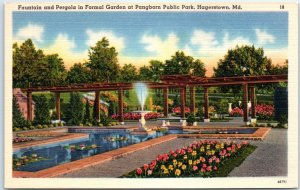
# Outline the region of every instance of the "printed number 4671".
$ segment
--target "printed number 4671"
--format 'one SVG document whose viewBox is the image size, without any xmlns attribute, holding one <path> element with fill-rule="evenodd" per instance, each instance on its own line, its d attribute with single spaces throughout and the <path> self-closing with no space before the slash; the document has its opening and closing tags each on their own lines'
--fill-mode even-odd
<svg viewBox="0 0 300 190">
<path fill-rule="evenodd" d="M 278 180 L 277 183 L 287 183 L 287 180 Z"/>
</svg>

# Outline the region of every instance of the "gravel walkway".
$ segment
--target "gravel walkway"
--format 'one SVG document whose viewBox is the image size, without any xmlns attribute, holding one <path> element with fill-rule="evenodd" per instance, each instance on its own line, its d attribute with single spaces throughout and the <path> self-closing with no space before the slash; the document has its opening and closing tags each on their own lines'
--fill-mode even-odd
<svg viewBox="0 0 300 190">
<path fill-rule="evenodd" d="M 287 176 L 287 129 L 272 129 L 264 141 L 255 141 L 251 143 L 259 147 L 239 166 L 232 171 L 229 176 L 235 177 L 248 176 Z M 133 153 L 102 164 L 70 173 L 60 176 L 65 178 L 72 177 L 90 178 L 97 177 L 118 177 L 129 172 L 146 163 L 148 163 L 159 154 L 166 153 L 170 150 L 173 150 L 188 145 L 197 139 L 178 138 L 144 150 L 138 151 Z"/>
</svg>

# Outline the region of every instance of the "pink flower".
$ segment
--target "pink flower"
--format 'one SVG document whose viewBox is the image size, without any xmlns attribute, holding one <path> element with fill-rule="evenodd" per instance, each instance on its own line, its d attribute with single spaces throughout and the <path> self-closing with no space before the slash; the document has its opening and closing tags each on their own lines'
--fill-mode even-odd
<svg viewBox="0 0 300 190">
<path fill-rule="evenodd" d="M 175 153 L 171 156 L 176 157 L 177 157 L 177 154 Z"/>
<path fill-rule="evenodd" d="M 193 170 L 196 171 L 198 170 L 198 167 L 197 166 L 193 166 Z"/>
<path fill-rule="evenodd" d="M 149 166 L 148 164 L 144 164 L 144 170 L 147 170 Z"/>
<path fill-rule="evenodd" d="M 152 170 L 148 170 L 147 172 L 148 176 L 152 175 Z"/>
<path fill-rule="evenodd" d="M 142 174 L 142 169 L 140 168 L 139 167 L 136 171 L 137 174 L 140 175 Z"/>
<path fill-rule="evenodd" d="M 205 168 L 202 167 L 200 171 L 203 172 L 207 171 L 205 169 Z"/>
<path fill-rule="evenodd" d="M 208 166 L 205 164 L 203 164 L 202 167 L 205 168 Z"/>
<path fill-rule="evenodd" d="M 212 170 L 212 166 L 208 166 L 206 169 L 208 172 Z"/>
<path fill-rule="evenodd" d="M 213 170 L 216 171 L 217 169 L 216 165 L 215 167 L 214 165 Z"/>
<path fill-rule="evenodd" d="M 209 163 L 212 163 L 213 161 L 213 159 L 211 157 L 209 160 Z"/>
<path fill-rule="evenodd" d="M 216 158 L 215 162 L 218 163 L 220 162 L 220 159 L 218 158 Z"/>
</svg>

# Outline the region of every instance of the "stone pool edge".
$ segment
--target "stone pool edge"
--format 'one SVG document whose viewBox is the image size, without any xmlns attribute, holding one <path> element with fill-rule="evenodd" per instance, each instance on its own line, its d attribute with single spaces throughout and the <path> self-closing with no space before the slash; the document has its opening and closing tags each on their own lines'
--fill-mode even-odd
<svg viewBox="0 0 300 190">
<path fill-rule="evenodd" d="M 13 178 L 47 178 L 59 176 L 67 173 L 79 170 L 84 168 L 103 163 L 103 162 L 107 161 L 132 153 L 136 151 L 145 149 L 158 144 L 179 138 L 202 138 L 225 139 L 232 139 L 263 140 L 272 128 L 259 128 L 252 134 L 192 134 L 172 134 L 153 139 L 139 143 L 131 145 L 107 152 L 96 155 L 60 165 L 56 166 L 46 169 L 35 172 L 17 171 L 13 171 Z"/>
</svg>

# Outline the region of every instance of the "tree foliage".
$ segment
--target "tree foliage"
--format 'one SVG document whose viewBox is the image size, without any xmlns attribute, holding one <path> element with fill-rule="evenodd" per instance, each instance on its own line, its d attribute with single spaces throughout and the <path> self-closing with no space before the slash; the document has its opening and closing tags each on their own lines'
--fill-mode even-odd
<svg viewBox="0 0 300 190">
<path fill-rule="evenodd" d="M 264 54 L 263 48 L 256 48 L 253 46 L 236 46 L 236 49 L 230 49 L 224 57 L 224 58 L 219 60 L 217 67 L 213 69 L 214 71 L 214 77 L 225 77 L 240 76 L 244 76 L 263 75 L 268 74 L 271 68 L 271 60 L 267 58 Z M 227 92 L 231 90 L 234 92 L 239 92 L 241 88 L 239 85 L 234 87 L 223 87 L 221 88 L 223 92 Z"/>
<path fill-rule="evenodd" d="M 44 74 L 44 78 L 43 85 L 50 86 L 52 86 L 61 85 L 65 83 L 65 78 L 66 80 L 67 73 L 65 69 L 64 63 L 62 59 L 63 58 L 60 58 L 58 54 L 54 54 L 50 55 L 46 55 L 45 58 L 45 65 L 44 67 L 46 72 Z"/>
<path fill-rule="evenodd" d="M 67 81 L 70 85 L 71 84 L 88 83 L 91 82 L 91 79 L 89 67 L 88 69 L 85 64 L 77 63 L 75 63 L 70 69 L 67 74 Z"/>
<path fill-rule="evenodd" d="M 86 101 L 85 108 L 84 121 L 83 119 L 84 124 L 86 124 L 92 121 L 91 117 L 90 108 L 89 102 L 87 98 Z"/>
<path fill-rule="evenodd" d="M 84 108 L 83 110 L 83 105 L 80 94 L 77 92 L 72 92 L 70 95 L 70 100 L 68 106 L 67 104 L 66 116 L 67 124 L 70 125 L 79 125 L 83 120 L 83 114 Z"/>
<path fill-rule="evenodd" d="M 23 128 L 26 123 L 25 118 L 24 119 L 23 115 L 20 110 L 19 105 L 15 96 L 13 94 L 13 128 Z"/>
<path fill-rule="evenodd" d="M 140 80 L 151 81 L 155 81 L 155 82 L 159 81 L 161 76 L 163 75 L 164 71 L 164 64 L 160 61 L 156 60 L 152 60 L 149 62 L 149 66 L 144 66 L 140 68 L 139 72 L 139 76 Z"/>
<path fill-rule="evenodd" d="M 132 82 L 138 80 L 137 69 L 134 65 L 130 64 L 126 64 L 121 68 L 120 72 L 120 76 L 119 80 L 122 82 Z"/>
<path fill-rule="evenodd" d="M 183 51 L 177 51 L 171 58 L 170 60 L 166 60 L 164 67 L 164 73 L 165 75 L 184 74 L 189 74 L 197 76 L 205 76 L 206 69 L 204 67 L 204 63 L 199 60 L 200 59 L 194 60 L 194 58 L 190 56 L 186 56 Z"/>
<path fill-rule="evenodd" d="M 88 52 L 89 60 L 89 61 L 86 65 L 90 70 L 92 78 L 92 81 L 97 82 L 113 82 L 117 80 L 119 74 L 120 68 L 117 57 L 118 53 L 117 53 L 115 48 L 109 46 L 109 42 L 106 38 L 102 38 L 101 40 L 97 42 L 95 46 L 91 47 L 90 48 Z"/>
<path fill-rule="evenodd" d="M 35 103 L 35 109 L 34 113 L 35 113 L 34 119 L 34 123 L 37 124 L 49 124 L 50 122 L 50 113 L 49 111 L 50 109 L 48 101 L 45 95 L 36 95 L 38 96 L 33 96 L 33 99 Z"/>
</svg>

